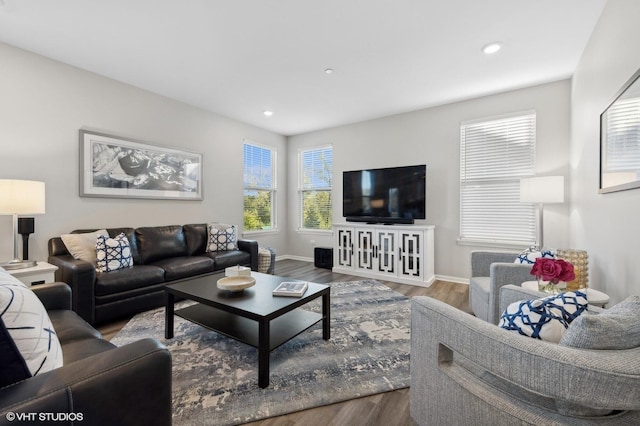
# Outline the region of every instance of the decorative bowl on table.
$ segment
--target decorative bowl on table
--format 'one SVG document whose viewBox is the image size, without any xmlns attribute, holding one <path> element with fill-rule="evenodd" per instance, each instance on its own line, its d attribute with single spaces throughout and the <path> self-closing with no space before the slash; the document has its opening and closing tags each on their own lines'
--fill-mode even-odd
<svg viewBox="0 0 640 426">
<path fill-rule="evenodd" d="M 239 292 L 251 287 L 255 285 L 255 278 L 248 276 L 229 276 L 222 278 L 217 281 L 217 286 L 219 289 L 226 290 L 233 292 Z"/>
</svg>

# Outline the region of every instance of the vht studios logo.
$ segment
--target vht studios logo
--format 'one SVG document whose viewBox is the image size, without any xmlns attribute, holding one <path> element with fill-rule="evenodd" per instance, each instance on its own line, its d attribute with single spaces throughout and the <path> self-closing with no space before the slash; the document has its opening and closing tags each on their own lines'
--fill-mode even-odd
<svg viewBox="0 0 640 426">
<path fill-rule="evenodd" d="M 44 421 L 52 422 L 83 421 L 83 413 L 62 413 L 40 412 L 41 413 L 33 412 L 26 413 L 14 412 L 8 412 L 5 417 L 9 422 L 33 422 L 37 421 L 46 422 Z"/>
</svg>

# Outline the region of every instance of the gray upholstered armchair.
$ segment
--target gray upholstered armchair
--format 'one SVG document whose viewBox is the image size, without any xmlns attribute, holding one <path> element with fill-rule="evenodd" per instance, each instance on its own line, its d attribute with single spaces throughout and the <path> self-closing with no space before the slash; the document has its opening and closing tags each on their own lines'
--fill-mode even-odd
<svg viewBox="0 0 640 426">
<path fill-rule="evenodd" d="M 471 275 L 469 289 L 469 301 L 470 307 L 475 316 L 493 324 L 497 324 L 500 318 L 499 299 L 500 288 L 508 284 L 519 285 L 534 278 L 530 275 L 531 265 L 515 264 L 517 253 L 475 251 L 471 253 Z"/>
<path fill-rule="evenodd" d="M 526 337 L 481 320 L 434 299 L 426 297 L 415 297 L 412 301 L 411 346 L 411 416 L 420 425 L 551 425 L 640 425 L 640 347 L 622 350 L 590 350 L 573 348 Z M 512 301 L 536 297 L 538 293 L 509 285 L 501 289 L 501 305 L 505 306 Z M 580 417 L 566 412 L 567 408 L 586 407 L 613 413 Z M 588 307 L 590 311 L 599 312 L 597 308 Z"/>
</svg>

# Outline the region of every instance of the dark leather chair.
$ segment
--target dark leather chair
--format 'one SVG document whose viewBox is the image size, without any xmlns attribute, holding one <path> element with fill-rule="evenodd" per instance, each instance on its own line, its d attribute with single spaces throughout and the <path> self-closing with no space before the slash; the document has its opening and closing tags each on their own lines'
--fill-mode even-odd
<svg viewBox="0 0 640 426">
<path fill-rule="evenodd" d="M 0 425 L 34 423 L 38 424 L 135 425 L 147 424 L 160 425 L 170 425 L 172 421 L 171 374 L 171 356 L 167 349 L 155 339 L 144 339 L 118 348 L 102 338 L 101 334 L 71 310 L 71 289 L 66 283 L 52 283 L 34 286 L 33 290 L 44 304 L 62 346 L 64 365 L 56 369 L 4 387 L 0 388 Z M 28 422 L 13 421 L 8 413 L 31 416 Z"/>
</svg>

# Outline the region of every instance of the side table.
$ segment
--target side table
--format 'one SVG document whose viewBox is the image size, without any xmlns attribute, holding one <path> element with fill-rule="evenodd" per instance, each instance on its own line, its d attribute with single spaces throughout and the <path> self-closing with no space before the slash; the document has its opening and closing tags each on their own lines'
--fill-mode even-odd
<svg viewBox="0 0 640 426">
<path fill-rule="evenodd" d="M 28 268 L 9 270 L 5 271 L 17 278 L 28 286 L 46 283 L 55 282 L 55 272 L 59 268 L 44 261 L 38 261 L 36 266 Z"/>
<path fill-rule="evenodd" d="M 587 299 L 588 303 L 594 305 L 604 307 L 608 303 L 610 299 L 607 294 L 597 290 L 591 288 L 587 288 L 586 291 Z M 525 281 L 520 286 L 529 290 L 533 290 L 538 291 L 538 281 Z"/>
</svg>

